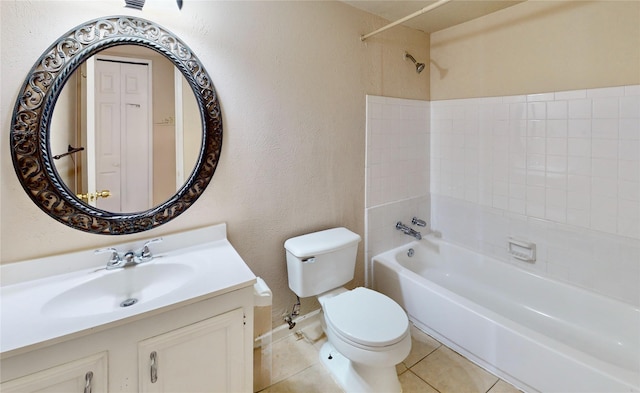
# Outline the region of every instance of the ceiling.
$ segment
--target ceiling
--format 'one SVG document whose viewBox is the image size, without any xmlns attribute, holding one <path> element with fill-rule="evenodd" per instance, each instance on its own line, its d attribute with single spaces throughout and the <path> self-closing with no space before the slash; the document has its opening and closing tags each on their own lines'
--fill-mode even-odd
<svg viewBox="0 0 640 393">
<path fill-rule="evenodd" d="M 454 0 L 437 8 L 403 23 L 402 25 L 429 33 L 441 30 L 497 11 L 525 1 L 526 0 Z M 379 16 L 393 22 L 400 19 L 436 2 L 435 0 L 344 0 L 342 1 L 354 7 Z"/>
</svg>

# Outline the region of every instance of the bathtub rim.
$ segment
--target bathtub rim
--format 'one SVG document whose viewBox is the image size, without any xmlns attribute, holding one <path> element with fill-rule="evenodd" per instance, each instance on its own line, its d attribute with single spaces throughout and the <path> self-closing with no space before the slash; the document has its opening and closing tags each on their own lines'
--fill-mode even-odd
<svg viewBox="0 0 640 393">
<path fill-rule="evenodd" d="M 567 288 L 603 298 L 621 304 L 640 314 L 640 308 L 621 300 L 587 290 L 583 288 L 555 279 L 537 274 L 528 270 L 518 268 L 508 263 L 489 256 L 484 255 L 459 245 L 439 239 L 424 239 L 420 241 L 413 241 L 371 257 L 372 281 L 372 287 L 376 288 L 376 263 L 381 263 L 413 282 L 424 286 L 430 291 L 453 302 L 467 311 L 498 325 L 513 334 L 517 334 L 529 342 L 543 347 L 556 355 L 568 360 L 573 361 L 594 372 L 605 376 L 629 388 L 633 392 L 640 392 L 640 370 L 636 372 L 604 361 L 589 354 L 574 348 L 556 339 L 545 335 L 495 312 L 426 278 L 406 267 L 396 260 L 396 255 L 414 247 L 422 247 L 422 241 L 456 247 L 478 255 L 484 259 L 488 259 L 510 269 L 561 285 Z M 475 363 L 515 385 L 535 389 L 519 379 L 467 350 L 441 333 L 427 326 L 406 309 L 411 321 L 422 329 L 426 329 L 428 333 L 435 333 L 436 338 L 458 350 Z"/>
</svg>

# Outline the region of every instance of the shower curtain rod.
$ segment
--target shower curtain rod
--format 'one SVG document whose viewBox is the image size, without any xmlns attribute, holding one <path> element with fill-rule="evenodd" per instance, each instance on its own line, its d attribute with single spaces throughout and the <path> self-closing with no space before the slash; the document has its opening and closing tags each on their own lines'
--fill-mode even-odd
<svg viewBox="0 0 640 393">
<path fill-rule="evenodd" d="M 368 38 L 379 33 L 397 25 L 430 11 L 443 5 L 447 3 L 452 0 L 440 0 L 415 12 L 403 18 L 389 24 L 377 30 L 365 35 L 360 36 L 361 41 L 365 41 Z"/>
</svg>

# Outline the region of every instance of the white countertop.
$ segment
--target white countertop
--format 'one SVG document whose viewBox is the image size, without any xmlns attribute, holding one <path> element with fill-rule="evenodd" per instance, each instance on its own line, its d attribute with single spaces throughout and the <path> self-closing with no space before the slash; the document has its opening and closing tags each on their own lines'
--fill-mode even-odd
<svg viewBox="0 0 640 393">
<path fill-rule="evenodd" d="M 118 272 L 104 269 L 110 254 L 95 255 L 93 250 L 2 266 L 3 285 L 0 289 L 0 353 L 3 358 L 51 342 L 57 342 L 83 331 L 152 315 L 253 285 L 256 281 L 256 277 L 226 238 L 226 225 L 221 225 L 165 237 L 163 242 L 151 246 L 154 256 L 153 260 L 140 265 L 126 268 L 131 269 L 141 268 L 145 265 L 179 264 L 194 273 L 188 281 L 167 293 L 129 307 L 106 310 L 92 310 L 64 312 L 57 313 L 47 312 L 48 305 L 52 299 L 68 290 L 83 285 L 90 287 L 88 282 Z M 66 272 L 42 277 L 42 273 L 36 269 L 34 278 L 29 276 L 29 271 L 63 261 L 68 266 L 56 267 Z M 113 246 L 121 252 L 136 248 L 130 245 Z M 75 307 L 70 300 L 69 308 Z M 139 241 L 136 246 L 145 242 Z"/>
</svg>

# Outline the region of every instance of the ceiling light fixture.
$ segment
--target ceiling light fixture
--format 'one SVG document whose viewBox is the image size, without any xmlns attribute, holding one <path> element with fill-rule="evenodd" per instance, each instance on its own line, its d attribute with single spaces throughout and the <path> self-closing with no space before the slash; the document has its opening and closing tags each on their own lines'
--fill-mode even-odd
<svg viewBox="0 0 640 393">
<path fill-rule="evenodd" d="M 125 7 L 140 10 L 142 10 L 145 4 L 145 0 L 125 0 Z M 177 5 L 180 10 L 182 9 L 183 4 L 183 0 L 176 0 Z"/>
</svg>

